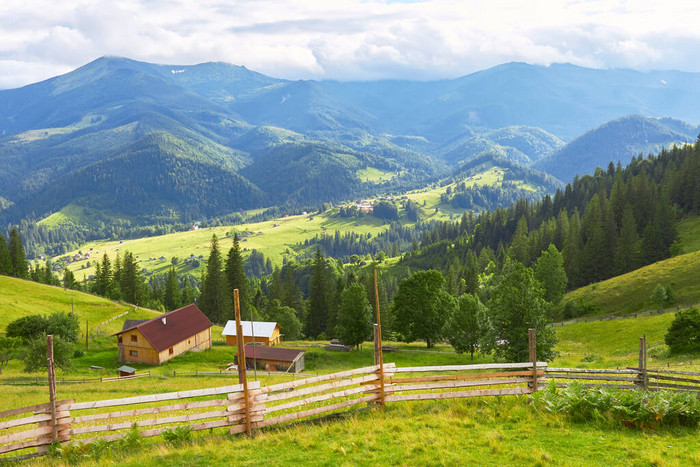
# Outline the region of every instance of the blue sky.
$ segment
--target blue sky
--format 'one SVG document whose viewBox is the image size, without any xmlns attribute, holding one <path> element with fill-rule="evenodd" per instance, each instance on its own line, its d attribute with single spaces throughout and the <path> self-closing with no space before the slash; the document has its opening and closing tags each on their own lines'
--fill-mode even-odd
<svg viewBox="0 0 700 467">
<path fill-rule="evenodd" d="M 700 72 L 700 2 L 693 0 L 584 1 L 580 0 L 398 1 L 347 0 L 1 0 L 0 5 L 0 88 L 17 87 L 64 73 L 103 55 L 118 55 L 151 62 L 182 65 L 213 61 L 229 62 L 280 78 L 363 80 L 387 78 L 424 80 L 457 77 L 505 62 L 520 61 L 536 64 L 567 62 L 594 68 L 673 69 Z"/>
</svg>

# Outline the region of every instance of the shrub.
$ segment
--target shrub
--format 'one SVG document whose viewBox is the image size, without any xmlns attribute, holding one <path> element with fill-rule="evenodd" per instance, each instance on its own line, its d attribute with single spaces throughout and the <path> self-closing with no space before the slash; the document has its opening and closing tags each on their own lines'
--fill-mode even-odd
<svg viewBox="0 0 700 467">
<path fill-rule="evenodd" d="M 187 443 L 191 441 L 191 434 L 192 430 L 190 426 L 179 426 L 173 429 L 169 429 L 165 430 L 162 434 L 164 438 L 167 442 L 177 446 Z"/>
<path fill-rule="evenodd" d="M 678 426 L 697 427 L 700 422 L 700 400 L 693 393 L 665 391 L 652 392 L 640 391 L 630 391 L 604 388 L 587 389 L 579 382 L 571 383 L 568 388 L 558 391 L 554 380 L 546 389 L 532 396 L 535 407 L 548 412 L 563 414 L 575 422 L 585 422 L 592 421 L 638 428 L 658 428 L 664 426 Z"/>
<path fill-rule="evenodd" d="M 697 307 L 686 310 L 678 310 L 665 336 L 665 341 L 672 353 L 677 353 L 683 351 L 687 351 L 700 350 L 700 311 Z"/>
</svg>

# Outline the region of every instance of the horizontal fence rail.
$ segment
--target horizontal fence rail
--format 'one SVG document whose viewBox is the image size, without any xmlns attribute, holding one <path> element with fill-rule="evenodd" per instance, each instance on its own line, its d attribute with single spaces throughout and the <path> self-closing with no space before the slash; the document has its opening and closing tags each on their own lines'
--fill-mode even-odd
<svg viewBox="0 0 700 467">
<path fill-rule="evenodd" d="M 254 429 L 295 422 L 341 412 L 357 406 L 379 404 L 380 388 L 383 382 L 386 402 L 418 401 L 490 396 L 507 396 L 531 394 L 553 380 L 558 387 L 565 387 L 574 380 L 586 387 L 615 387 L 625 389 L 642 389 L 645 381 L 649 390 L 667 389 L 700 391 L 700 373 L 666 370 L 553 368 L 543 362 L 529 363 L 397 367 L 392 363 L 384 364 L 383 381 L 377 365 L 300 379 L 262 387 L 259 382 L 249 382 L 247 401 L 241 384 L 218 387 L 87 402 L 64 400 L 56 401 L 57 440 L 63 443 L 74 441 L 84 443 L 102 439 L 111 441 L 127 435 L 135 427 L 141 437 L 155 436 L 183 424 L 193 430 L 226 428 L 230 434 L 246 432 L 246 416 Z M 0 454 L 13 452 L 26 453 L 29 448 L 44 448 L 53 442 L 50 403 L 0 412 Z"/>
</svg>

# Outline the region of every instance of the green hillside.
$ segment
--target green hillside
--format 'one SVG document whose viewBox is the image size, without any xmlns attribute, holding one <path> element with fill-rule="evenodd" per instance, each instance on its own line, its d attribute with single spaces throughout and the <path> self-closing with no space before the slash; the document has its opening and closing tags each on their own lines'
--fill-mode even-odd
<svg viewBox="0 0 700 467">
<path fill-rule="evenodd" d="M 81 333 L 85 332 L 85 321 L 88 320 L 91 335 L 95 332 L 100 323 L 125 312 L 130 312 L 124 318 L 142 319 L 156 317 L 157 312 L 144 309 L 136 309 L 131 305 L 122 304 L 89 294 L 45 285 L 0 275 L 0 332 L 4 333 L 5 328 L 9 322 L 21 317 L 34 314 L 50 314 L 54 312 L 68 312 L 72 310 L 80 317 Z M 101 334 L 109 335 L 121 329 L 124 319 L 117 319 L 100 328 Z"/>
</svg>

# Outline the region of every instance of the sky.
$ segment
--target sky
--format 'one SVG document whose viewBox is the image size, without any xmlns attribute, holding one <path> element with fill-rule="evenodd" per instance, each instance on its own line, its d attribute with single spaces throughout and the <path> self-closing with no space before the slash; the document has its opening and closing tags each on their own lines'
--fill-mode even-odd
<svg viewBox="0 0 700 467">
<path fill-rule="evenodd" d="M 424 80 L 454 78 L 506 62 L 517 61 L 543 65 L 566 62 L 593 68 L 631 68 L 644 71 L 667 69 L 700 72 L 700 3 L 696 0 L 643 0 L 621 1 L 597 0 L 464 0 L 460 1 L 300 0 L 0 0 L 0 88 L 14 88 L 66 73 L 101 56 L 110 55 L 163 64 L 188 65 L 210 61 L 229 62 L 278 78 L 356 80 L 393 79 Z"/>
</svg>

